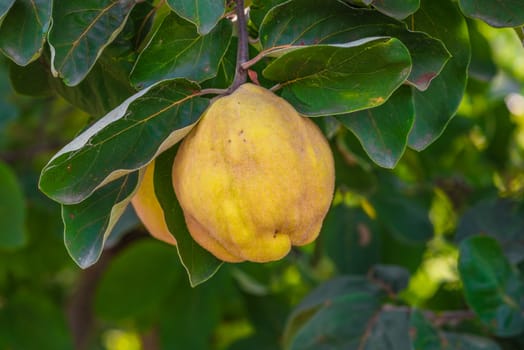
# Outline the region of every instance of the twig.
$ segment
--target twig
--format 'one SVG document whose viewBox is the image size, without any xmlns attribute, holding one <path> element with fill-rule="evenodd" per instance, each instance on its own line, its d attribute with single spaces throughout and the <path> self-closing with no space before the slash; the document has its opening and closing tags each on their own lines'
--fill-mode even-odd
<svg viewBox="0 0 524 350">
<path fill-rule="evenodd" d="M 237 29 L 238 35 L 238 46 L 237 55 L 236 70 L 234 80 L 232 84 L 228 89 L 228 93 L 230 93 L 237 89 L 238 87 L 247 81 L 247 70 L 243 69 L 241 65 L 249 60 L 249 43 L 247 25 L 244 7 L 244 0 L 236 0 Z"/>
<path fill-rule="evenodd" d="M 255 57 L 241 64 L 241 67 L 245 70 L 254 65 L 269 54 L 276 51 L 287 48 L 292 47 L 292 45 L 279 45 L 281 46 L 276 46 L 262 51 L 258 53 Z"/>
</svg>

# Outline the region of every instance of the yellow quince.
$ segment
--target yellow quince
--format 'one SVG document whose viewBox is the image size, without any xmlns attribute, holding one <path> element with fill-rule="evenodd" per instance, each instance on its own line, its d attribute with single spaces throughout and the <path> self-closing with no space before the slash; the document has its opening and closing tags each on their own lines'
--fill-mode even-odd
<svg viewBox="0 0 524 350">
<path fill-rule="evenodd" d="M 281 259 L 290 251 L 292 245 L 300 246 L 311 242 L 317 238 L 324 218 L 330 206 L 334 189 L 334 163 L 329 145 L 318 127 L 310 120 L 299 115 L 289 103 L 268 90 L 252 84 L 244 84 L 230 95 L 219 98 L 211 104 L 195 128 L 186 136 L 177 153 L 173 166 L 172 180 L 177 197 L 183 210 L 187 226 L 194 240 L 221 260 L 232 262 L 250 261 L 265 262 Z"/>
<path fill-rule="evenodd" d="M 155 194 L 154 187 L 154 168 L 155 166 L 154 161 L 147 166 L 141 183 L 136 193 L 131 201 L 137 215 L 147 230 L 153 237 L 157 239 L 176 246 L 176 240 L 170 232 L 165 221 L 164 214 L 160 204 Z"/>
</svg>

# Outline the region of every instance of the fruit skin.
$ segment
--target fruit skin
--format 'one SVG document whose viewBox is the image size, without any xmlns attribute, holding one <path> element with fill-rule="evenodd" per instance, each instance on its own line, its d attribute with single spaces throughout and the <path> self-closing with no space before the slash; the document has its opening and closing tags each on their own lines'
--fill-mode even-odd
<svg viewBox="0 0 524 350">
<path fill-rule="evenodd" d="M 191 235 L 198 243 L 221 260 L 232 262 L 248 261 L 265 262 L 281 259 L 288 254 L 292 245 L 303 245 L 311 242 L 317 238 L 324 218 L 330 206 L 334 189 L 334 166 L 332 154 L 328 144 L 318 127 L 310 120 L 299 115 L 289 103 L 264 88 L 251 84 L 244 84 L 230 95 L 214 101 L 195 128 L 186 136 L 178 151 L 173 166 L 173 185 Z"/>
<path fill-rule="evenodd" d="M 172 234 L 169 232 L 160 203 L 156 197 L 154 189 L 154 161 L 147 166 L 142 182 L 131 201 L 137 215 L 145 227 L 152 236 L 157 239 L 176 246 L 176 241 Z"/>
</svg>

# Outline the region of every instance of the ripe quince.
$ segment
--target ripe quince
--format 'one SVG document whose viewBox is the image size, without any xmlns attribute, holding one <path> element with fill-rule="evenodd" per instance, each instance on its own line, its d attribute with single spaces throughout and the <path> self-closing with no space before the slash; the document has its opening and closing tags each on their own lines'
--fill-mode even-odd
<svg viewBox="0 0 524 350">
<path fill-rule="evenodd" d="M 157 239 L 176 246 L 176 240 L 170 232 L 165 221 L 163 210 L 155 194 L 154 185 L 154 169 L 155 165 L 154 161 L 147 166 L 141 183 L 136 193 L 133 197 L 131 201 L 137 215 L 145 227 L 152 236 Z"/>
<path fill-rule="evenodd" d="M 288 102 L 264 88 L 249 83 L 242 85 L 230 95 L 219 98 L 212 103 L 194 129 L 186 136 L 177 153 L 173 166 L 172 181 L 188 228 L 194 240 L 221 260 L 232 262 L 250 261 L 265 262 L 281 259 L 290 251 L 292 245 L 300 246 L 311 242 L 317 238 L 324 218 L 330 206 L 334 189 L 334 163 L 329 145 L 318 127 L 310 120 L 299 115 Z"/>
</svg>

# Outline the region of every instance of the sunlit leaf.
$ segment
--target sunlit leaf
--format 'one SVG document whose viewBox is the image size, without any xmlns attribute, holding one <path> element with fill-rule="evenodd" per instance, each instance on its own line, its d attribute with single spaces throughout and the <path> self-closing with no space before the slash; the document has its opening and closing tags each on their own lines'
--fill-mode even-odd
<svg viewBox="0 0 524 350">
<path fill-rule="evenodd" d="M 64 224 L 64 243 L 70 255 L 77 264 L 83 268 L 87 268 L 96 262 L 100 256 L 104 247 L 104 244 L 110 233 L 127 206 L 138 185 L 138 172 L 134 172 L 120 178 L 95 191 L 92 196 L 80 203 L 71 205 L 62 205 L 62 217 Z"/>
<path fill-rule="evenodd" d="M 51 22 L 52 0 L 17 0 L 12 6 L 5 16 L 0 29 L 0 49 L 3 53 L 17 64 L 24 66 L 38 58 L 41 54 L 48 30 Z"/>
<path fill-rule="evenodd" d="M 195 242 L 191 236 L 185 224 L 184 215 L 175 194 L 172 183 L 172 166 L 176 151 L 174 148 L 159 156 L 155 163 L 155 191 L 158 199 L 164 211 L 166 222 L 170 231 L 177 241 L 177 248 L 180 259 L 188 274 L 191 285 L 196 286 L 204 282 L 213 276 L 218 270 L 223 263 Z"/>
<path fill-rule="evenodd" d="M 132 72 L 131 79 L 134 84 L 141 87 L 150 85 L 163 79 L 183 78 L 198 82 L 214 77 L 225 54 L 231 38 L 232 26 L 229 20 L 224 19 L 208 34 L 202 36 L 198 34 L 194 25 L 172 13 L 165 19 L 155 35 L 140 55 Z"/>
<path fill-rule="evenodd" d="M 403 44 L 398 39 L 370 39 L 343 45 L 322 45 L 298 48 L 281 56 L 267 66 L 263 73 L 266 78 L 279 82 L 283 89 L 282 96 L 296 108 L 299 113 L 310 116 L 321 116 L 347 113 L 377 106 L 385 102 L 391 95 L 407 78 L 411 69 L 411 61 L 409 53 Z"/>
<path fill-rule="evenodd" d="M 67 86 L 74 86 L 81 82 L 92 68 L 105 47 L 112 42 L 124 26 L 128 16 L 136 1 L 132 0 L 90 0 L 86 1 L 65 1 L 54 7 L 53 12 L 53 24 L 49 34 L 49 43 L 52 55 L 51 60 L 51 67 L 54 75 L 61 78 Z"/>
<path fill-rule="evenodd" d="M 112 180 L 145 166 L 159 153 L 175 144 L 185 136 L 200 117 L 210 101 L 194 95 L 198 87 L 183 80 L 164 81 L 134 95 L 82 133 L 55 155 L 43 169 L 40 179 L 40 187 L 43 192 L 53 199 L 65 204 L 72 204 L 80 202 L 91 195 L 95 189 Z"/>
<path fill-rule="evenodd" d="M 180 16 L 188 20 L 197 26 L 198 32 L 202 35 L 209 33 L 215 26 L 224 13 L 225 9 L 224 0 L 167 0 L 167 4 Z"/>
<path fill-rule="evenodd" d="M 469 305 L 476 313 L 484 324 L 493 330 L 496 335 L 508 337 L 519 334 L 524 330 L 524 317 L 522 313 L 524 306 L 524 282 L 517 269 L 510 264 L 505 257 L 500 246 L 496 240 L 487 236 L 472 236 L 462 241 L 460 245 L 460 254 L 458 267 L 464 287 L 464 294 Z"/>
</svg>

